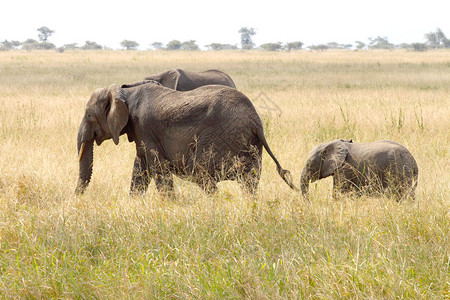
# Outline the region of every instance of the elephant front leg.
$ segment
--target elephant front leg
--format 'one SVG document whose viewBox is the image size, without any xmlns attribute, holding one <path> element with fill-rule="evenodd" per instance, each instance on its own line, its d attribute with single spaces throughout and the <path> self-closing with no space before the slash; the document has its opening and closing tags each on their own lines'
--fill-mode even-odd
<svg viewBox="0 0 450 300">
<path fill-rule="evenodd" d="M 147 168 L 147 165 L 145 157 L 139 158 L 141 157 L 136 156 L 134 163 L 133 171 L 132 175 L 130 191 L 130 195 L 140 194 L 144 194 L 147 190 L 149 184 L 151 180 L 149 172 Z"/>
<path fill-rule="evenodd" d="M 334 200 L 338 200 L 340 196 L 344 193 L 349 193 L 352 189 L 352 184 L 351 180 L 348 179 L 350 178 L 345 177 L 343 173 L 338 172 L 333 175 L 333 185 L 332 196 Z"/>
</svg>

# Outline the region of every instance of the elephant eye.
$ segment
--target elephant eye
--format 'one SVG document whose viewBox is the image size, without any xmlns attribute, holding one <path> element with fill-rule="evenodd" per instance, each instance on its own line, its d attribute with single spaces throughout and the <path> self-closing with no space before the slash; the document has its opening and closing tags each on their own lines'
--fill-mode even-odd
<svg viewBox="0 0 450 300">
<path fill-rule="evenodd" d="M 93 121 L 94 117 L 95 116 L 91 113 L 93 112 L 88 112 L 87 110 L 86 114 L 86 118 L 90 121 Z"/>
</svg>

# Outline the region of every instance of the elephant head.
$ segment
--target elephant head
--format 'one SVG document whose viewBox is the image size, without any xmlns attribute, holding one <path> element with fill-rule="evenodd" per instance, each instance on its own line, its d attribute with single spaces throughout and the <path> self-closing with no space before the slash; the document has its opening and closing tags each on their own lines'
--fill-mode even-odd
<svg viewBox="0 0 450 300">
<path fill-rule="evenodd" d="M 312 150 L 302 171 L 301 178 L 301 190 L 303 195 L 308 194 L 309 182 L 314 182 L 320 179 L 325 178 L 334 174 L 336 170 L 342 166 L 347 156 L 349 150 L 345 143 L 346 142 L 352 142 L 352 140 L 343 140 L 340 139 L 319 145 Z"/>
<path fill-rule="evenodd" d="M 79 128 L 77 140 L 77 147 L 79 158 L 79 177 L 75 193 L 82 194 L 89 183 L 92 173 L 93 161 L 93 147 L 94 139 L 99 146 L 104 140 L 112 138 L 115 144 L 118 144 L 121 131 L 127 124 L 129 115 L 128 108 L 126 104 L 123 89 L 114 83 L 108 88 L 102 88 L 95 90 L 87 104 L 86 111 Z"/>
<path fill-rule="evenodd" d="M 180 73 L 179 71 L 175 69 L 171 69 L 163 72 L 156 75 L 149 76 L 144 79 L 149 80 L 151 80 L 159 82 L 160 84 L 164 86 L 172 89 L 177 90 L 178 82 L 180 77 Z"/>
</svg>

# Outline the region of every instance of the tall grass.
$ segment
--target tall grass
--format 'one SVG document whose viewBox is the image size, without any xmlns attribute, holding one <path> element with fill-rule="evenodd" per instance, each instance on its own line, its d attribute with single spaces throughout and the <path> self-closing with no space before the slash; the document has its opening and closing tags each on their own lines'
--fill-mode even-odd
<svg viewBox="0 0 450 300">
<path fill-rule="evenodd" d="M 275 53 L 259 52 L 143 52 L 123 51 L 25 52 L 0 52 L 0 296 L 7 298 L 369 298 L 449 298 L 450 282 L 449 170 L 450 94 L 450 51 L 418 53 L 399 51 L 344 51 Z M 262 176 L 257 200 L 249 199 L 234 182 L 220 183 L 217 195 L 208 197 L 194 184 L 177 179 L 175 183 L 177 200 L 159 199 L 153 183 L 143 197 L 128 197 L 135 147 L 122 137 L 117 147 L 110 140 L 95 148 L 94 173 L 86 194 L 80 197 L 73 196 L 77 176 L 76 133 L 87 101 L 94 88 L 141 80 L 144 76 L 175 67 L 197 70 L 217 68 L 231 75 L 239 89 L 252 99 L 263 119 L 268 142 L 281 164 L 292 172 L 298 185 L 301 168 L 310 150 L 319 143 L 338 138 L 352 138 L 358 143 L 390 138 L 407 146 L 419 164 L 419 182 L 415 201 L 397 202 L 390 198 L 346 197 L 336 202 L 331 197 L 331 179 L 323 180 L 311 186 L 311 204 L 305 203 L 282 182 L 270 157 L 264 154 Z"/>
</svg>

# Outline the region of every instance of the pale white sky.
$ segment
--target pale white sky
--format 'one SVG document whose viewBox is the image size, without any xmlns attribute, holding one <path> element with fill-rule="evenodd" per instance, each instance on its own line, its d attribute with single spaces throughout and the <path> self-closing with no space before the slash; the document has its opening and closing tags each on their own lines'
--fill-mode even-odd
<svg viewBox="0 0 450 300">
<path fill-rule="evenodd" d="M 37 39 L 37 27 L 46 26 L 56 32 L 48 40 L 58 46 L 76 42 L 80 47 L 88 40 L 116 49 L 120 48 L 120 42 L 125 39 L 137 41 L 140 45 L 139 49 L 148 49 L 152 43 L 157 41 L 165 44 L 174 39 L 182 41 L 195 40 L 200 47 L 215 42 L 241 45 L 238 30 L 242 27 L 253 27 L 257 32 L 253 39 L 256 45 L 269 42 L 283 42 L 300 41 L 307 45 L 333 42 L 354 44 L 357 39 L 367 44 L 369 37 L 386 36 L 391 43 L 414 42 L 425 42 L 424 34 L 440 28 L 450 39 L 450 0 L 429 0 L 425 1 L 409 0 L 323 0 L 293 1 L 281 0 L 263 1 L 227 0 L 218 1 L 196 0 L 187 1 L 175 0 L 142 1 L 134 0 L 120 1 L 88 0 L 67 1 L 63 0 L 7 0 L 1 4 L 0 31 L 0 41 L 7 40 L 23 41 L 29 38 Z"/>
</svg>

